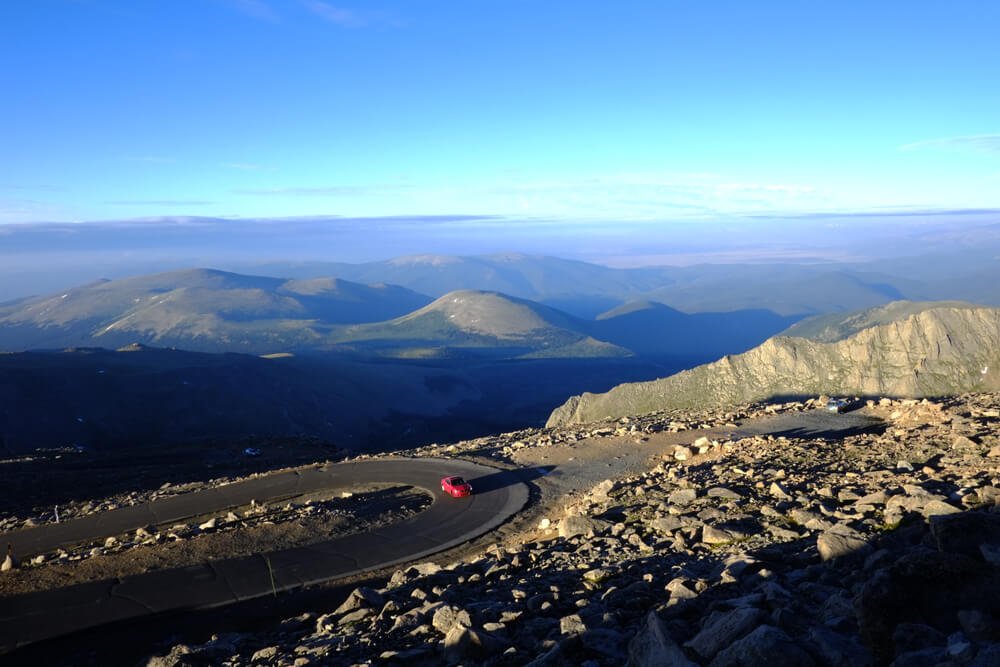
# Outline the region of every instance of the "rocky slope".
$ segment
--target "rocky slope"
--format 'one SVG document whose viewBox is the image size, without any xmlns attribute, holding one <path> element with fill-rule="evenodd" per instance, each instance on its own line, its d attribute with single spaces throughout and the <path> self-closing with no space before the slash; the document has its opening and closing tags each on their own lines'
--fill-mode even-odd
<svg viewBox="0 0 1000 667">
<path fill-rule="evenodd" d="M 931 309 L 943 308 L 976 309 L 976 305 L 959 301 L 937 302 L 933 301 L 917 302 L 904 300 L 849 313 L 838 312 L 813 316 L 797 322 L 781 333 L 782 336 L 805 338 L 819 342 L 836 342 L 847 338 L 865 329 L 876 326 L 890 324 Z"/>
<path fill-rule="evenodd" d="M 734 405 L 781 396 L 827 394 L 840 395 L 918 397 L 951 395 L 969 391 L 995 391 L 1000 389 L 1000 309 L 947 305 L 931 307 L 883 324 L 862 328 L 846 338 L 827 343 L 798 337 L 776 337 L 743 354 L 732 356 L 656 381 L 620 385 L 606 393 L 576 395 L 554 411 L 547 422 L 549 426 L 590 421 L 669 408 Z"/>
<path fill-rule="evenodd" d="M 643 470 L 609 478 L 578 492 L 555 496 L 557 485 L 540 478 L 541 497 L 528 524 L 456 560 L 416 564 L 329 602 L 325 609 L 288 618 L 266 631 L 215 635 L 206 641 L 166 646 L 148 665 L 393 665 L 620 665 L 733 666 L 996 665 L 1000 656 L 1000 436 L 1000 394 L 967 396 L 939 403 L 884 400 L 870 403 L 867 413 L 885 420 L 876 431 L 827 438 L 762 435 L 715 439 L 684 429 L 764 412 L 755 408 L 701 415 L 661 414 L 571 429 L 523 432 L 444 447 L 457 455 L 543 461 L 569 446 L 583 457 L 594 438 L 606 439 L 620 451 L 642 449 L 652 458 Z M 664 449 L 655 444 L 672 431 L 689 439 Z M 810 406 L 796 403 L 768 407 L 769 412 L 801 412 Z"/>
</svg>

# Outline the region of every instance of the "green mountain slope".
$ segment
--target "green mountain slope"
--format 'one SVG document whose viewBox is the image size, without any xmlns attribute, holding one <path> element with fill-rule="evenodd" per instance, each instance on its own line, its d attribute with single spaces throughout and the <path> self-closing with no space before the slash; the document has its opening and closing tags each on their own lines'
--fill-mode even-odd
<svg viewBox="0 0 1000 667">
<path fill-rule="evenodd" d="M 0 307 L 0 349 L 17 350 L 79 346 L 117 347 L 134 341 L 201 351 L 234 351 L 260 353 L 311 348 L 323 344 L 331 327 L 345 323 L 368 322 L 392 318 L 427 304 L 430 299 L 405 288 L 381 285 L 368 286 L 335 279 L 290 280 L 234 274 L 206 268 L 94 283 L 47 297 L 27 299 Z"/>
<path fill-rule="evenodd" d="M 397 357 L 444 357 L 467 356 L 516 358 L 572 357 L 619 357 L 631 355 L 629 351 L 592 338 L 584 329 L 583 323 L 559 311 L 539 304 L 493 292 L 464 290 L 449 293 L 415 312 L 387 322 L 349 326 L 334 332 L 333 337 L 338 343 L 354 345 L 361 350 Z"/>
</svg>

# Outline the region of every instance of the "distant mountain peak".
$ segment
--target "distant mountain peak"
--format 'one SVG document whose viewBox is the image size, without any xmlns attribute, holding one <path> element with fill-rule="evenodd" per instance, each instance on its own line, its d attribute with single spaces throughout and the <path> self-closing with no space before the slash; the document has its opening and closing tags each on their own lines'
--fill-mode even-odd
<svg viewBox="0 0 1000 667">
<path fill-rule="evenodd" d="M 397 257 L 387 261 L 388 265 L 399 266 L 425 265 L 438 266 L 463 263 L 464 258 L 456 256 L 444 255 L 427 254 L 423 255 L 413 255 Z"/>
</svg>

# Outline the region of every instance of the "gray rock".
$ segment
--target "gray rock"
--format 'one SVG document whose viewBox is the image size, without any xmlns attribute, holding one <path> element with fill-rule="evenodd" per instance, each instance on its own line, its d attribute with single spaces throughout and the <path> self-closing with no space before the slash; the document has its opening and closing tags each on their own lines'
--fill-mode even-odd
<svg viewBox="0 0 1000 667">
<path fill-rule="evenodd" d="M 700 632 L 687 642 L 684 646 L 693 650 L 704 659 L 711 659 L 720 651 L 747 633 L 761 622 L 765 613 L 755 608 L 742 608 L 727 612 L 723 611 L 712 613 L 705 622 Z"/>
<path fill-rule="evenodd" d="M 874 663 L 874 659 L 868 650 L 854 638 L 836 632 L 825 626 L 815 626 L 810 630 L 809 637 L 816 656 L 820 659 L 821 663 L 830 667 L 868 667 Z"/>
<path fill-rule="evenodd" d="M 670 493 L 668 496 L 668 502 L 673 505 L 684 506 L 689 504 L 697 498 L 697 493 L 695 489 L 686 488 L 688 489 L 679 489 Z"/>
<path fill-rule="evenodd" d="M 777 498 L 780 500 L 790 500 L 792 497 L 782 485 L 776 482 L 772 482 L 769 488 L 769 494 L 773 497 Z"/>
<path fill-rule="evenodd" d="M 581 535 L 587 537 L 592 537 L 607 530 L 610 526 L 608 522 L 583 516 L 576 515 L 567 517 L 560 521 L 559 526 L 558 533 L 561 537 L 568 538 Z"/>
<path fill-rule="evenodd" d="M 276 658 L 278 653 L 278 647 L 274 646 L 270 646 L 259 650 L 254 653 L 251 658 L 251 662 L 264 662 L 272 660 Z"/>
<path fill-rule="evenodd" d="M 973 660 L 969 663 L 969 667 L 1000 667 L 1000 643 L 994 643 L 986 646 L 981 649 Z"/>
<path fill-rule="evenodd" d="M 506 643 L 498 638 L 485 632 L 476 631 L 456 624 L 445 637 L 443 643 L 445 655 L 448 659 L 457 662 L 469 658 L 479 658 L 502 653 L 507 647 Z"/>
<path fill-rule="evenodd" d="M 964 633 L 970 638 L 977 641 L 989 641 L 993 642 L 1000 641 L 1000 619 L 995 615 L 986 613 L 980 610 L 970 609 L 964 609 L 957 612 L 957 617 Z"/>
<path fill-rule="evenodd" d="M 961 554 L 978 559 L 986 559 L 983 546 L 1000 548 L 1000 514 L 992 512 L 966 512 L 962 513 L 938 516 L 930 521 L 931 532 L 940 551 L 950 553 Z"/>
<path fill-rule="evenodd" d="M 350 626 L 362 622 L 367 618 L 374 615 L 374 611 L 369 608 L 359 608 L 340 617 L 337 622 L 338 626 Z"/>
<path fill-rule="evenodd" d="M 695 663 L 689 660 L 679 645 L 673 641 L 659 617 L 653 612 L 649 612 L 643 624 L 628 645 L 628 667 L 695 667 Z"/>
<path fill-rule="evenodd" d="M 668 582 L 665 588 L 670 594 L 670 603 L 675 604 L 682 600 L 697 598 L 697 593 L 693 588 L 693 584 L 683 577 L 678 577 Z"/>
<path fill-rule="evenodd" d="M 715 528 L 709 525 L 705 525 L 702 529 L 701 538 L 701 542 L 708 545 L 712 545 L 727 544 L 743 537 L 742 535 L 726 530 Z"/>
<path fill-rule="evenodd" d="M 186 665 L 190 663 L 183 657 L 192 654 L 193 650 L 189 646 L 182 644 L 174 646 L 168 654 L 164 656 L 154 656 L 149 658 L 146 663 L 146 667 L 176 667 L 179 665 Z"/>
<path fill-rule="evenodd" d="M 353 591 L 344 602 L 335 610 L 334 614 L 345 614 L 354 611 L 363 607 L 372 608 L 376 607 L 381 608 L 385 603 L 384 597 L 379 593 L 373 589 L 366 587 L 359 587 Z"/>
<path fill-rule="evenodd" d="M 17 567 L 17 563 L 13 556 L 9 552 L 5 557 L 3 561 L 0 565 L 0 572 L 9 572 Z"/>
<path fill-rule="evenodd" d="M 932 647 L 917 651 L 913 651 L 902 653 L 895 657 L 890 667 L 947 667 L 956 664 L 949 660 L 947 653 L 944 647 Z"/>
<path fill-rule="evenodd" d="M 855 505 L 885 506 L 888 496 L 885 491 L 877 491 L 866 495 L 856 500 Z"/>
<path fill-rule="evenodd" d="M 872 550 L 868 543 L 860 534 L 846 526 L 839 524 L 819 535 L 817 539 L 817 549 L 823 561 L 859 555 L 865 555 Z"/>
<path fill-rule="evenodd" d="M 930 518 L 936 516 L 955 514 L 961 512 L 960 509 L 944 501 L 936 499 L 932 499 L 922 506 L 918 511 L 926 518 Z"/>
<path fill-rule="evenodd" d="M 741 494 L 728 488 L 719 486 L 721 487 L 711 487 L 705 494 L 710 498 L 719 498 L 729 500 L 738 500 L 742 498 Z"/>
<path fill-rule="evenodd" d="M 684 523 L 678 516 L 668 515 L 651 520 L 649 524 L 652 529 L 664 534 L 669 534 L 683 527 Z"/>
<path fill-rule="evenodd" d="M 560 619 L 560 633 L 564 635 L 574 635 L 586 632 L 587 628 L 580 616 L 577 614 L 571 614 Z"/>
<path fill-rule="evenodd" d="M 620 664 L 625 658 L 625 637 L 618 631 L 608 628 L 593 628 L 579 636 L 584 646 L 591 651 L 601 654 L 606 658 L 614 660 L 616 664 Z"/>
<path fill-rule="evenodd" d="M 815 661 L 805 650 L 794 642 L 784 631 L 769 625 L 761 625 L 752 632 L 723 650 L 710 662 L 710 667 L 773 667 L 776 663 L 786 667 L 814 667 Z M 780 657 L 780 662 L 775 661 Z"/>
<path fill-rule="evenodd" d="M 943 628 L 956 623 L 958 610 L 994 610 L 1000 595 L 1000 569 L 961 554 L 916 550 L 896 559 L 887 567 L 878 571 L 865 583 L 855 601 L 856 613 L 860 631 L 866 645 L 870 647 L 878 662 L 888 662 L 895 652 L 892 634 L 899 623 L 916 621 Z"/>
<path fill-rule="evenodd" d="M 897 625 L 894 629 L 892 635 L 892 640 L 895 651 L 900 654 L 919 651 L 929 648 L 942 646 L 947 638 L 936 629 L 921 623 L 904 622 Z"/>
<path fill-rule="evenodd" d="M 462 609 L 448 605 L 443 605 L 436 610 L 432 618 L 432 626 L 441 633 L 445 635 L 449 634 L 454 627 L 458 626 L 468 628 L 472 628 L 472 622 L 469 613 Z"/>
</svg>

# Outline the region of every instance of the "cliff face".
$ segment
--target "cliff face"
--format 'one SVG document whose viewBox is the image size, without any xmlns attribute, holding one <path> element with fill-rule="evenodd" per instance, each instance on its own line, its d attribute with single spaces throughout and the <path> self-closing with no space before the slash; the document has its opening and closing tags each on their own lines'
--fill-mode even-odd
<svg viewBox="0 0 1000 667">
<path fill-rule="evenodd" d="M 1000 309 L 944 306 L 931 308 L 888 323 L 864 329 L 844 339 L 827 343 L 796 337 L 776 337 L 747 352 L 654 381 L 619 385 L 607 393 L 575 395 L 551 414 L 547 426 L 586 422 L 665 409 L 719 406 L 764 400 L 775 396 L 817 394 L 916 397 L 949 395 L 973 391 L 1000 391 Z"/>
</svg>

